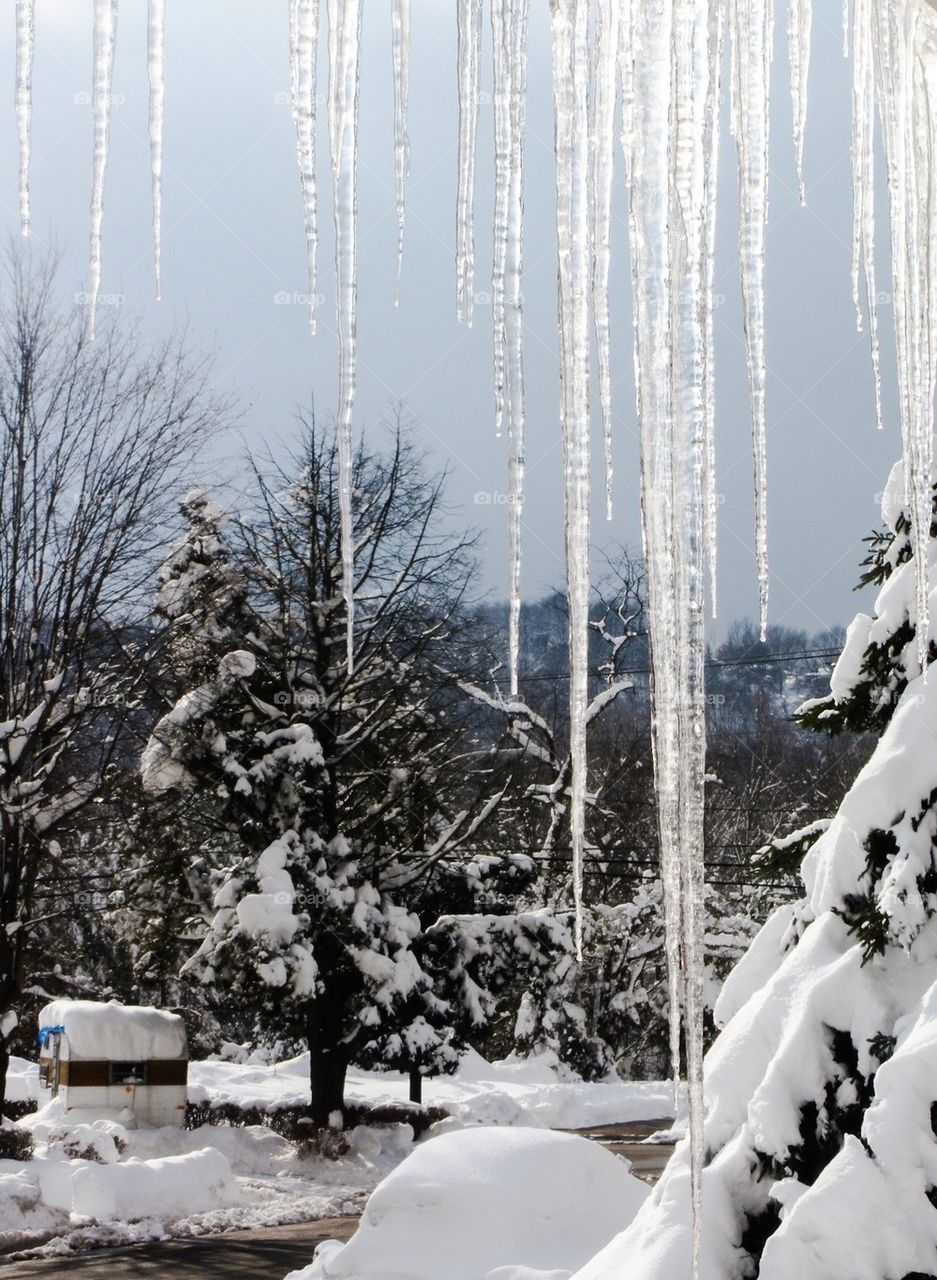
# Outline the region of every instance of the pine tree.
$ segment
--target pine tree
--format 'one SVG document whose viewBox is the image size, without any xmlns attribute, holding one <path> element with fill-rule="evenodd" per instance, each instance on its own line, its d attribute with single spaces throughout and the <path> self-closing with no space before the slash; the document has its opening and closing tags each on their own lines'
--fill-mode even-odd
<svg viewBox="0 0 937 1280">
<path fill-rule="evenodd" d="M 355 474 L 358 561 L 355 667 L 346 665 L 335 445 L 313 432 L 297 476 L 258 477 L 259 507 L 232 523 L 201 495 L 189 503 L 190 531 L 162 575 L 157 603 L 179 627 L 168 645 L 185 691 L 156 727 L 141 763 L 144 784 L 152 795 L 203 797 L 228 835 L 232 854 L 217 874 L 213 916 L 188 971 L 198 974 L 217 1004 L 237 1005 L 241 1024 L 253 1018 L 255 1033 L 309 1046 L 313 1121 L 321 1128 L 342 1116 L 346 1068 L 352 1062 L 401 1067 L 419 1076 L 452 1069 L 465 1035 L 486 1025 L 504 972 L 546 967 L 570 947 L 568 932 L 546 912 L 477 913 L 476 893 L 501 875 L 512 881 L 513 905 L 536 877 L 532 860 L 474 856 L 492 815 L 512 784 L 514 764 L 499 770 L 490 743 L 477 741 L 474 706 L 448 672 L 450 662 L 467 660 L 472 619 L 464 607 L 472 568 L 470 540 L 439 531 L 440 485 L 425 480 L 411 445 L 398 435 L 388 456 L 359 454 Z"/>
<path fill-rule="evenodd" d="M 707 1058 L 706 1167 L 704 1173 L 702 1279 L 821 1280 L 906 1280 L 937 1275 L 937 1151 L 934 1128 L 937 1062 L 937 686 L 916 664 L 913 572 L 897 473 L 893 472 L 884 503 L 891 532 L 875 541 L 869 570 L 881 585 L 873 617 L 855 619 L 818 723 L 834 727 L 885 727 L 874 753 L 828 825 L 804 841 L 804 898 L 773 913 L 727 982 L 715 1012 L 723 1029 Z M 613 1245 L 583 1270 L 577 1280 L 607 1280 L 625 1266 L 633 1280 L 689 1275 L 690 1221 L 686 1208 L 689 1152 L 684 1144 L 671 1160 L 658 1193 Z"/>
</svg>

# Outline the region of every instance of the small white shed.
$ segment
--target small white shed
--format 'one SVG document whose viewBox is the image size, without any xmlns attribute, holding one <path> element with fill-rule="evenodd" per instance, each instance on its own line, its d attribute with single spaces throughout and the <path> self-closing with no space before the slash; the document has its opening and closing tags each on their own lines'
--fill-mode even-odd
<svg viewBox="0 0 937 1280">
<path fill-rule="evenodd" d="M 114 1001 L 103 1003 L 80 1000 L 59 1000 L 45 1006 L 39 1016 L 40 1102 L 59 1097 L 66 1111 L 87 1110 L 121 1112 L 131 1111 L 137 1123 L 145 1127 L 180 1126 L 184 1123 L 188 1058 L 186 1030 L 181 1016 L 151 1007 L 126 1006 Z"/>
</svg>

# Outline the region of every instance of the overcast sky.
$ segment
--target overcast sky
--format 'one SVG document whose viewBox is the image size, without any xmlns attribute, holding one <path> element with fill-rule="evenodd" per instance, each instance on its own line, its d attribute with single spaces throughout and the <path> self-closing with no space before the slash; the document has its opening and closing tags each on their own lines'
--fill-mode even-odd
<svg viewBox="0 0 937 1280">
<path fill-rule="evenodd" d="M 321 218 L 320 283 L 326 298 L 317 339 L 309 339 L 304 304 L 305 254 L 288 89 L 287 0 L 168 0 L 163 303 L 153 303 L 146 123 L 145 0 L 121 0 L 112 143 L 105 201 L 103 302 L 140 310 L 154 335 L 185 319 L 198 344 L 218 351 L 218 379 L 250 403 L 241 431 L 249 445 L 281 447 L 295 437 L 294 408 L 314 396 L 320 414 L 334 410 L 336 379 L 326 139 L 320 131 Z M 849 619 L 862 600 L 852 594 L 865 535 L 877 519 L 878 493 L 899 450 L 887 294 L 884 316 L 887 428 L 875 430 L 867 340 L 856 332 L 850 293 L 849 65 L 842 57 L 839 3 L 816 4 L 806 157 L 808 204 L 801 210 L 795 195 L 784 27 L 779 20 L 774 70 L 767 315 L 771 620 L 815 631 Z M 413 0 L 412 168 L 400 308 L 394 309 L 395 236 L 389 0 L 366 0 L 362 71 L 359 213 L 361 223 L 358 428 L 376 434 L 395 400 L 416 416 L 433 462 L 450 468 L 449 500 L 484 531 L 483 583 L 497 597 L 506 590 L 505 443 L 493 435 L 489 312 L 481 297 L 471 331 L 455 320 L 454 221 L 457 140 L 454 0 Z M 547 0 L 532 0 L 525 293 L 529 436 L 525 595 L 534 597 L 562 580 L 562 483 L 558 409 L 551 97 Z M 63 251 L 68 297 L 84 289 L 91 159 L 91 0 L 37 0 L 32 183 L 34 235 Z M 734 150 L 726 137 L 721 158 L 717 372 L 720 516 L 720 633 L 729 619 L 755 612 L 749 427 L 736 253 Z M 613 355 L 616 432 L 615 519 L 610 527 L 603 517 L 600 434 L 595 431 L 595 546 L 640 543 L 624 193 L 619 172 L 613 250 Z M 6 67 L 8 109 L 0 115 L 2 217 L 13 232 L 16 221 L 16 141 L 13 102 L 14 5 L 2 11 L 0 65 Z M 478 287 L 484 294 L 491 259 L 491 107 L 482 104 L 477 211 Z M 224 470 L 214 463 L 200 480 L 210 485 Z M 879 289 L 889 287 L 882 260 Z"/>
</svg>

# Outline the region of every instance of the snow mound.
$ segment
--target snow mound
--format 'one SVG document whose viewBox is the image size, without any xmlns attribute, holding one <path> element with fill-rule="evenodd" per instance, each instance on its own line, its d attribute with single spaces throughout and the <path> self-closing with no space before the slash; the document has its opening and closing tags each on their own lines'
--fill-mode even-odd
<svg viewBox="0 0 937 1280">
<path fill-rule="evenodd" d="M 535 1129 L 505 1129 L 470 1129 L 442 1134 L 423 1143 L 373 1192 L 354 1238 L 343 1246 L 333 1242 L 321 1247 L 312 1266 L 292 1274 L 292 1280 L 439 1280 L 442 1273 L 446 1280 L 564 1280 L 607 1243 L 636 1214 L 650 1190 L 630 1173 L 626 1163 L 585 1138 Z"/>
<path fill-rule="evenodd" d="M 241 1198 L 228 1161 L 218 1150 L 206 1148 L 188 1154 L 149 1160 L 130 1159 L 119 1164 L 101 1164 L 85 1160 L 42 1161 L 38 1168 L 42 1198 L 46 1204 L 77 1216 L 101 1222 L 130 1221 L 144 1217 L 177 1217 L 239 1204 Z"/>
<path fill-rule="evenodd" d="M 187 1056 L 187 1042 L 184 1022 L 180 1016 L 156 1008 L 124 1005 L 116 1001 L 104 1003 L 80 1000 L 57 1000 L 45 1006 L 39 1016 L 39 1029 L 62 1027 L 67 1037 L 71 1056 L 95 1059 L 123 1060 L 178 1059 Z"/>
</svg>

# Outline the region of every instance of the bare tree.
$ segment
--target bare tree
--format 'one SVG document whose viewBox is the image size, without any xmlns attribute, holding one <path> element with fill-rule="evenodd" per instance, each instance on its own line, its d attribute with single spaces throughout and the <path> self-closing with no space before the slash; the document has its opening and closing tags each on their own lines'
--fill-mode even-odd
<svg viewBox="0 0 937 1280">
<path fill-rule="evenodd" d="M 84 339 L 78 317 L 55 307 L 55 262 L 39 261 L 10 252 L 0 313 L 0 1105 L 2 1109 L 10 1038 L 16 1027 L 28 938 L 39 922 L 35 907 L 40 874 L 55 855 L 55 836 L 95 794 L 103 769 L 119 747 L 115 729 L 133 705 L 138 677 L 124 660 L 125 630 L 148 604 L 144 592 L 186 465 L 226 414 L 227 406 L 211 389 L 209 361 L 187 357 L 180 337 L 147 347 L 138 329 L 115 316 L 91 344 Z"/>
</svg>

